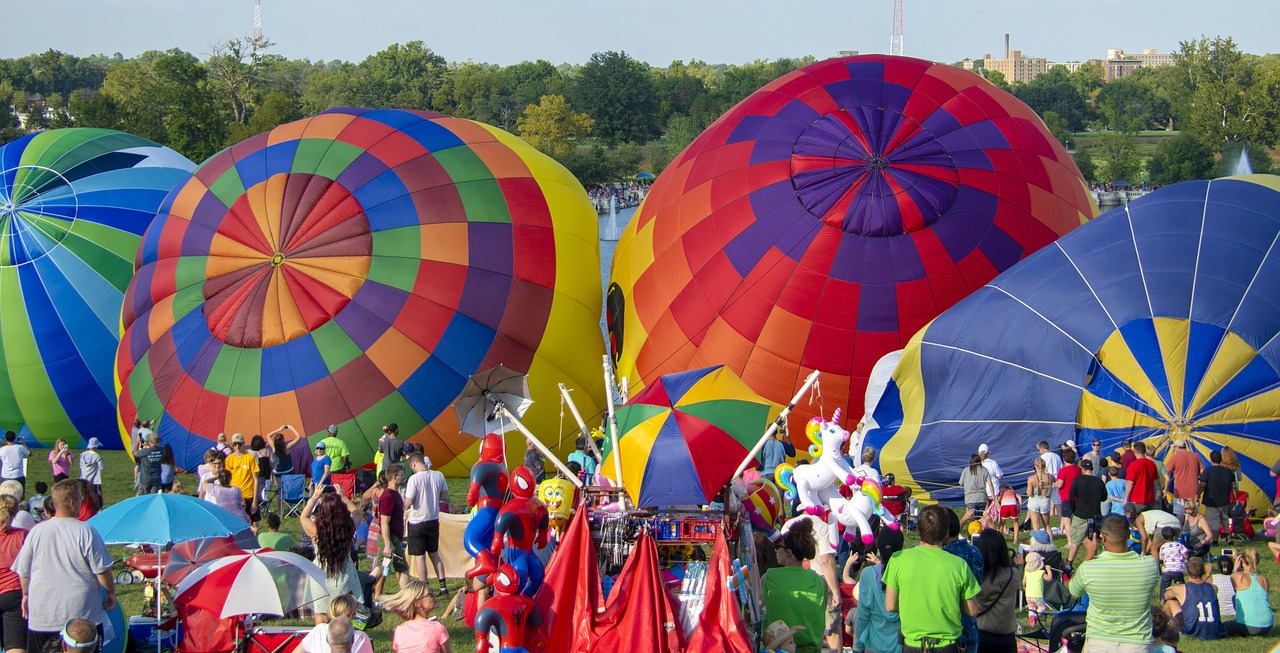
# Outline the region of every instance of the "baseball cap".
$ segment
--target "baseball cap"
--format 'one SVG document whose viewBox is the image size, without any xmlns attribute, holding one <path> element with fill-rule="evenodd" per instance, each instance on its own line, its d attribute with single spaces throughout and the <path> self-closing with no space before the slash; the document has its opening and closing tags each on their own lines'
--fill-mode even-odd
<svg viewBox="0 0 1280 653">
<path fill-rule="evenodd" d="M 411 455 L 416 452 L 416 446 L 413 444 L 408 442 L 404 442 L 401 448 L 402 455 L 407 456 Z"/>
<path fill-rule="evenodd" d="M 1189 448 L 1189 439 L 1183 439 L 1176 442 L 1176 446 L 1184 448 Z"/>
<path fill-rule="evenodd" d="M 978 453 L 987 453 L 989 452 L 989 448 L 987 444 L 983 442 L 978 448 Z"/>
<path fill-rule="evenodd" d="M 238 443 L 243 444 L 245 441 L 244 435 L 241 433 L 234 433 L 231 439 L 231 443 Z"/>
<path fill-rule="evenodd" d="M 88 441 L 87 446 L 88 449 L 96 449 L 101 447 L 101 443 L 98 438 L 94 437 Z"/>
<path fill-rule="evenodd" d="M 338 428 L 336 424 L 332 424 L 328 426 L 327 431 L 330 435 L 336 435 L 338 432 Z"/>
<path fill-rule="evenodd" d="M 326 445 L 324 442 L 320 442 L 315 445 L 316 450 L 317 449 L 322 449 L 320 450 L 326 449 Z"/>
</svg>

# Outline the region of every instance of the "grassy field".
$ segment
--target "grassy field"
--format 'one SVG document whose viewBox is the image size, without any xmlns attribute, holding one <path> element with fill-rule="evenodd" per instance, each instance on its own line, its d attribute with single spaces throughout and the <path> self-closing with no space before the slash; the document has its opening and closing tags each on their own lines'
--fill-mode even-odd
<svg viewBox="0 0 1280 653">
<path fill-rule="evenodd" d="M 1271 650 L 1277 643 L 1277 636 L 1246 638 L 1235 638 L 1218 642 L 1202 642 L 1192 639 L 1184 639 L 1178 647 L 1185 653 L 1262 653 Z M 132 496 L 132 463 L 123 452 L 103 452 L 107 467 L 104 482 L 104 491 L 108 506 Z M 461 621 L 454 621 L 440 613 L 450 597 L 445 597 L 437 614 L 450 631 L 453 650 L 459 653 L 474 649 L 474 634 Z M 1262 571 L 1271 581 L 1272 606 L 1280 606 L 1280 567 L 1273 556 L 1268 555 L 1264 541 L 1257 540 L 1249 545 L 1258 549 L 1262 560 Z M 387 614 L 382 625 L 368 631 L 375 649 L 378 653 L 391 651 L 391 633 L 400 620 L 395 615 Z M 129 585 L 119 587 L 119 599 L 126 616 L 140 614 L 143 599 L 142 585 Z M 51 481 L 50 469 L 39 450 L 33 453 L 29 469 L 29 488 L 34 487 L 34 481 Z M 466 479 L 449 479 L 451 496 L 456 502 L 466 496 Z M 301 530 L 295 516 L 284 520 L 282 531 L 298 536 Z M 180 474 L 181 483 L 189 489 L 195 487 L 195 477 Z M 919 541 L 913 532 L 907 534 L 907 546 L 913 546 Z M 396 582 L 393 577 L 386 583 L 386 591 L 390 593 L 396 590 Z M 112 549 L 117 558 L 127 553 L 123 547 Z M 1065 538 L 1057 538 L 1057 544 L 1065 552 L 1066 547 Z M 450 582 L 450 588 L 455 591 L 461 584 L 456 580 Z M 367 571 L 367 561 L 361 569 Z M 1221 549 L 1215 548 L 1213 552 L 1217 554 Z"/>
</svg>

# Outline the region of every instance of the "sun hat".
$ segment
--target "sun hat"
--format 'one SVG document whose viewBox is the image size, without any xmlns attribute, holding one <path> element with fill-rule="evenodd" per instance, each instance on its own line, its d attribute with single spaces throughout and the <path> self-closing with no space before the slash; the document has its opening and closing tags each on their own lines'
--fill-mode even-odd
<svg viewBox="0 0 1280 653">
<path fill-rule="evenodd" d="M 101 443 L 98 438 L 94 437 L 88 441 L 87 446 L 88 449 L 96 449 L 101 447 Z"/>
<path fill-rule="evenodd" d="M 793 640 L 794 634 L 800 630 L 804 630 L 805 626 L 800 626 L 788 627 L 786 623 L 781 620 L 777 620 L 769 625 L 765 631 L 762 640 L 765 648 L 770 649 L 776 648 Z"/>
</svg>

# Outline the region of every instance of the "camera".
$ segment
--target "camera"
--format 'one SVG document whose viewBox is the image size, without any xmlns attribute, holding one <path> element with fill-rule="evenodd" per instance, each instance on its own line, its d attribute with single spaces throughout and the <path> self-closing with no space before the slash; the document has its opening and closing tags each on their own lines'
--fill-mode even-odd
<svg viewBox="0 0 1280 653">
<path fill-rule="evenodd" d="M 321 492 L 325 494 L 336 493 L 335 485 L 324 485 Z"/>
</svg>

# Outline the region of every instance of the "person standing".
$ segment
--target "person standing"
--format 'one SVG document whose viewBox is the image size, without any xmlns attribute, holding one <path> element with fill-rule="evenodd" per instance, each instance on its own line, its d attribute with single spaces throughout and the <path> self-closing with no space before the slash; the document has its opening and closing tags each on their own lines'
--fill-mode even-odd
<svg viewBox="0 0 1280 653">
<path fill-rule="evenodd" d="M 98 438 L 94 437 L 87 442 L 87 450 L 79 455 L 79 468 L 80 478 L 89 482 L 94 488 L 96 494 L 102 497 L 102 481 L 105 464 L 101 456 L 97 451 L 102 446 Z"/>
<path fill-rule="evenodd" d="M 446 480 L 440 472 L 431 469 L 430 460 L 415 452 L 408 457 L 410 469 L 414 472 L 406 485 L 404 496 L 407 523 L 407 552 L 411 575 L 421 581 L 427 581 L 427 557 L 431 560 L 433 570 L 438 580 L 439 594 L 447 593 L 444 563 L 439 552 L 440 504 L 448 502 L 448 489 Z"/>
<path fill-rule="evenodd" d="M 28 531 L 12 525 L 13 517 L 18 513 L 16 500 L 8 496 L 0 496 L 0 635 L 5 653 L 25 653 L 27 646 L 27 621 L 24 613 L 22 586 L 19 576 L 11 568 L 26 538 Z"/>
<path fill-rule="evenodd" d="M 1098 476 L 1102 476 L 1104 471 L 1102 451 L 1102 442 L 1096 438 L 1092 443 L 1090 451 L 1081 456 L 1081 461 L 1088 460 L 1092 462 L 1093 475 Z"/>
<path fill-rule="evenodd" d="M 404 443 L 398 437 L 398 426 L 395 422 L 383 426 L 383 434 L 378 443 L 378 450 L 381 455 L 381 463 L 378 471 L 384 471 L 394 464 L 400 464 L 404 453 Z"/>
<path fill-rule="evenodd" d="M 969 465 L 963 469 L 959 479 L 960 484 L 964 492 L 964 500 L 966 511 L 961 521 L 966 522 L 976 514 L 981 517 L 989 498 L 993 493 L 992 480 L 986 468 L 982 463 L 980 454 L 972 454 Z"/>
<path fill-rule="evenodd" d="M 1017 620 L 1016 615 L 1019 605 L 1019 589 L 1021 582 L 1021 570 L 1012 564 L 1009 550 L 1001 533 L 992 529 L 985 529 L 974 541 L 984 560 L 984 574 L 980 581 L 981 590 L 976 599 L 979 610 L 977 621 L 979 634 L 977 653 L 1015 653 L 1017 649 Z"/>
<path fill-rule="evenodd" d="M 1176 443 L 1175 451 L 1167 464 L 1168 473 L 1172 475 L 1173 494 L 1172 511 L 1180 520 L 1184 520 L 1187 502 L 1196 500 L 1200 493 L 1199 481 L 1205 468 L 1201 456 L 1189 450 L 1189 439 L 1184 438 Z"/>
<path fill-rule="evenodd" d="M 71 451 L 65 438 L 59 438 L 56 442 L 54 447 L 50 452 L 48 456 L 48 460 L 51 466 L 51 471 L 54 482 L 64 480 L 69 477 L 72 457 Z"/>
<path fill-rule="evenodd" d="M 1126 497 L 1127 501 L 1138 505 L 1140 513 L 1152 509 L 1159 508 L 1156 502 L 1158 494 L 1158 470 L 1154 462 L 1146 456 L 1147 450 L 1145 443 L 1137 442 L 1132 445 L 1135 458 L 1125 469 L 1126 489 Z"/>
<path fill-rule="evenodd" d="M 327 430 L 328 435 L 320 441 L 326 445 L 326 451 L 331 460 L 331 464 L 333 473 L 346 473 L 350 468 L 350 462 L 349 451 L 344 441 L 338 437 L 338 426 L 335 424 L 330 424 Z"/>
<path fill-rule="evenodd" d="M 893 555 L 902 549 L 904 540 L 901 530 L 882 528 L 878 533 L 869 560 L 875 563 L 864 567 L 857 583 L 858 601 L 856 610 L 847 621 L 851 620 L 855 623 L 851 635 L 855 637 L 853 649 L 856 653 L 901 653 L 902 647 L 899 638 L 901 623 L 899 615 L 885 610 L 883 577 Z"/>
<path fill-rule="evenodd" d="M 1235 483 L 1235 473 L 1224 465 L 1221 453 L 1213 450 L 1210 454 L 1211 466 L 1203 471 L 1199 479 L 1199 488 L 1202 494 L 1201 504 L 1210 531 L 1208 535 L 1210 544 L 1216 541 L 1221 527 L 1227 523 L 1226 509 L 1230 504 L 1231 491 Z"/>
<path fill-rule="evenodd" d="M 392 569 L 399 574 L 399 585 L 404 586 L 409 580 L 407 561 L 405 555 L 405 504 L 399 489 L 404 478 L 403 468 L 399 465 L 393 465 L 386 470 L 386 487 L 379 498 L 378 512 L 381 523 L 381 534 L 383 541 L 382 554 L 385 560 L 390 560 Z"/>
<path fill-rule="evenodd" d="M 1127 440 L 1122 443 L 1122 451 L 1119 462 L 1121 468 L 1124 472 L 1125 477 L 1128 478 L 1128 468 L 1137 458 L 1133 443 Z"/>
<path fill-rule="evenodd" d="M 814 523 L 808 519 L 801 519 L 794 522 L 775 546 L 778 562 L 782 565 L 766 571 L 761 580 L 766 621 L 781 620 L 789 625 L 805 627 L 796 634 L 797 649 L 804 651 L 819 651 L 822 645 L 827 622 L 828 585 L 821 575 L 803 564 L 805 560 L 814 560 L 817 555 L 816 541 L 813 528 Z"/>
<path fill-rule="evenodd" d="M 1074 449 L 1063 445 L 1063 465 L 1058 472 L 1055 484 L 1057 489 L 1056 493 L 1060 508 L 1060 522 L 1059 531 L 1070 539 L 1072 511 L 1067 502 L 1071 487 L 1074 483 L 1083 473 L 1081 468 L 1075 464 L 1076 456 Z"/>
<path fill-rule="evenodd" d="M 536 483 L 541 483 L 545 478 L 545 469 L 544 460 L 542 455 L 535 445 L 532 439 L 526 439 L 526 451 L 524 455 L 524 465 L 532 474 Z"/>
<path fill-rule="evenodd" d="M 232 437 L 231 442 L 232 454 L 226 457 L 223 467 L 231 474 L 231 484 L 240 490 L 244 506 L 244 511 L 249 518 L 251 527 L 256 531 L 260 520 L 258 491 L 259 487 L 259 466 L 258 459 L 255 453 L 246 449 L 244 435 L 236 432 Z"/>
<path fill-rule="evenodd" d="M 992 480 L 993 492 L 989 494 L 989 498 L 995 498 L 1003 481 L 1004 475 L 1001 467 L 995 459 L 990 457 L 990 450 L 988 444 L 984 443 L 979 445 L 978 452 L 983 466 L 987 471 Z"/>
<path fill-rule="evenodd" d="M 137 454 L 137 495 L 156 493 L 160 488 L 160 476 L 163 451 L 160 447 L 160 437 L 152 432 L 147 435 L 147 440 Z"/>
<path fill-rule="evenodd" d="M 1067 561 L 1068 566 L 1072 565 L 1080 545 L 1084 542 L 1086 532 L 1091 521 L 1099 525 L 1103 516 L 1102 507 L 1107 500 L 1107 492 L 1105 483 L 1101 477 L 1093 475 L 1092 461 L 1084 460 L 1081 464 L 1082 474 L 1071 483 L 1069 494 L 1065 506 L 1071 511 L 1071 522 L 1068 540 L 1069 546 Z M 1086 561 L 1094 557 L 1096 550 L 1086 546 Z"/>
<path fill-rule="evenodd" d="M 4 436 L 6 445 L 0 446 L 0 480 L 15 480 L 25 489 L 25 459 L 31 455 L 29 450 L 13 431 L 7 431 Z"/>
<path fill-rule="evenodd" d="M 785 462 L 788 458 L 796 455 L 796 449 L 790 440 L 787 428 L 784 421 L 779 426 L 775 436 L 766 441 L 760 452 L 761 468 L 761 474 L 764 478 L 772 483 L 776 483 L 775 478 L 776 468 Z"/>
<path fill-rule="evenodd" d="M 1069 593 L 1077 598 L 1086 594 L 1090 597 L 1086 617 L 1088 635 L 1084 653 L 1138 653 L 1147 651 L 1152 641 L 1151 598 L 1159 583 L 1159 566 L 1153 557 L 1140 555 L 1128 549 L 1129 525 L 1123 517 L 1112 515 L 1103 519 L 1099 533 L 1088 536 L 1100 541 L 1104 549 L 1097 557 L 1082 564 L 1069 583 Z"/>
<path fill-rule="evenodd" d="M 966 562 L 942 549 L 948 530 L 948 509 L 934 504 L 921 508 L 918 520 L 920 546 L 902 551 L 895 556 L 885 574 L 885 603 L 887 611 L 900 613 L 903 629 L 904 653 L 920 653 L 925 647 L 936 653 L 958 653 L 956 642 L 962 634 L 961 612 L 975 618 L 978 612 L 976 598 L 982 588 Z"/>
<path fill-rule="evenodd" d="M 317 490 L 310 497 L 299 518 L 299 522 L 303 532 L 314 543 L 316 564 L 325 572 L 327 595 L 312 604 L 315 623 L 326 623 L 328 619 L 327 612 L 332 598 L 346 594 L 363 595 L 360 576 L 352 559 L 355 527 L 348 499 L 342 493 Z"/>
<path fill-rule="evenodd" d="M 45 651 L 47 646 L 58 639 L 62 628 L 75 617 L 84 617 L 101 629 L 107 612 L 116 606 L 116 594 L 111 568 L 113 560 L 101 537 L 95 529 L 77 519 L 83 499 L 78 481 L 68 479 L 55 484 L 51 492 L 55 515 L 28 534 L 10 569 L 20 577 L 23 609 L 28 617 L 27 651 Z"/>
<path fill-rule="evenodd" d="M 598 461 L 588 452 L 588 445 L 586 436 L 579 436 L 575 442 L 575 451 L 567 456 L 567 462 L 576 462 L 587 479 L 591 479 L 596 473 Z"/>
<path fill-rule="evenodd" d="M 1027 507 L 1033 531 L 1043 529 L 1047 531 L 1051 528 L 1050 519 L 1052 503 L 1050 497 L 1054 492 L 1055 477 L 1047 472 L 1047 465 L 1043 457 L 1037 457 L 1033 463 L 1034 470 L 1028 480 L 1027 493 Z"/>
<path fill-rule="evenodd" d="M 320 493 L 329 483 L 332 472 L 332 460 L 327 453 L 327 448 L 325 442 L 321 441 L 315 445 L 315 455 L 310 466 L 311 473 L 312 493 Z"/>
</svg>

